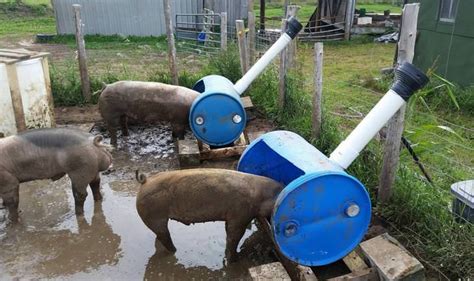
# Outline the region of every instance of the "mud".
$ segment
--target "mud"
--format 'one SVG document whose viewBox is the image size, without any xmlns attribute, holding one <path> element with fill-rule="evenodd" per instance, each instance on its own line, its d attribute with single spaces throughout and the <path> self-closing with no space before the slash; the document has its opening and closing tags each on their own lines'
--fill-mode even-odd
<svg viewBox="0 0 474 281">
<path fill-rule="evenodd" d="M 155 236 L 142 222 L 135 209 L 135 198 L 139 185 L 134 180 L 134 172 L 137 168 L 146 173 L 178 169 L 179 167 L 169 127 L 164 124 L 150 130 L 144 127 L 130 127 L 131 136 L 119 143 L 119 150 L 113 152 L 114 160 L 114 169 L 102 175 L 102 193 L 104 198 L 102 203 L 94 203 L 90 190 L 84 207 L 85 211 L 84 219 L 77 219 L 74 213 L 74 203 L 69 178 L 65 177 L 56 182 L 46 181 L 38 181 L 22 184 L 20 188 L 20 223 L 16 225 L 6 224 L 4 216 L 6 211 L 0 208 L 0 280 L 23 279 L 84 280 L 169 280 L 250 279 L 247 268 L 274 261 L 274 257 L 270 254 L 271 245 L 267 238 L 252 225 L 246 232 L 240 244 L 239 262 L 227 266 L 223 264 L 226 236 L 223 222 L 204 223 L 187 226 L 175 221 L 170 221 L 169 226 L 171 235 L 178 250 L 173 255 L 162 249 L 155 252 L 154 244 Z M 207 162 L 202 166 L 211 167 L 230 168 L 235 164 L 235 160 L 223 162 Z M 98 126 L 92 132 L 103 133 L 102 129 Z"/>
</svg>

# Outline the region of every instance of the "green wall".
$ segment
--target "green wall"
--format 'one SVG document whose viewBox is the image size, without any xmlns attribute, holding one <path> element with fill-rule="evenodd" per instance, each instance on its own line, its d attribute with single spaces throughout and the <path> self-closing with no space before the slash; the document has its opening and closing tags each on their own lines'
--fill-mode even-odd
<svg viewBox="0 0 474 281">
<path fill-rule="evenodd" d="M 429 68 L 434 68 L 438 74 L 446 78 L 463 86 L 467 86 L 474 85 L 474 19 L 473 15 L 474 9 L 474 0 L 460 0 L 456 19 L 454 23 L 440 22 L 438 16 L 440 0 L 412 0 L 409 2 L 420 2 L 420 11 L 418 21 L 418 34 L 415 52 L 414 64 L 426 71 Z"/>
</svg>

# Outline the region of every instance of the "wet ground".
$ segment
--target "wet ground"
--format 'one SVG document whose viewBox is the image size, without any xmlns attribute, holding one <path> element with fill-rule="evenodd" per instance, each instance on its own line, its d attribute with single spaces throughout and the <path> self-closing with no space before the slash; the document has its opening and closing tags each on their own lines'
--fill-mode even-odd
<svg viewBox="0 0 474 281">
<path fill-rule="evenodd" d="M 93 280 L 170 280 L 249 279 L 248 268 L 273 261 L 270 242 L 254 225 L 250 226 L 241 242 L 239 262 L 224 267 L 225 231 L 223 222 L 212 222 L 186 226 L 178 222 L 170 221 L 169 225 L 172 238 L 177 248 L 177 253 L 169 254 L 162 248 L 155 250 L 154 244 L 155 236 L 142 222 L 135 209 L 135 196 L 139 186 L 133 178 L 136 169 L 148 174 L 161 171 L 178 169 L 179 166 L 169 126 L 161 125 L 152 130 L 144 127 L 131 127 L 131 135 L 125 140 L 121 138 L 118 150 L 113 152 L 114 160 L 114 168 L 102 175 L 102 193 L 104 198 L 101 203 L 94 203 L 90 191 L 85 206 L 85 215 L 81 218 L 75 217 L 73 198 L 69 180 L 66 176 L 57 182 L 39 181 L 22 184 L 20 188 L 20 223 L 16 225 L 5 222 L 5 209 L 0 209 L 0 280 L 18 279 Z M 202 166 L 210 167 L 231 168 L 235 164 L 235 160 L 223 162 L 207 162 Z M 95 133 L 105 133 L 99 128 L 94 128 Z"/>
</svg>

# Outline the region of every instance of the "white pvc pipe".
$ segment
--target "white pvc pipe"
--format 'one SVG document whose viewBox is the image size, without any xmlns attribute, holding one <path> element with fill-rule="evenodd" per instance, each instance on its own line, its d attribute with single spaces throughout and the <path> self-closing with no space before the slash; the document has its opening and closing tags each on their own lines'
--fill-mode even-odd
<svg viewBox="0 0 474 281">
<path fill-rule="evenodd" d="M 375 106 L 350 134 L 330 155 L 330 159 L 345 169 L 357 158 L 360 152 L 370 141 L 376 134 L 405 103 L 405 100 L 392 90 L 389 90 Z"/>
<path fill-rule="evenodd" d="M 265 53 L 244 75 L 234 86 L 235 90 L 241 95 L 257 77 L 267 66 L 292 40 L 290 36 L 285 32 Z"/>
</svg>

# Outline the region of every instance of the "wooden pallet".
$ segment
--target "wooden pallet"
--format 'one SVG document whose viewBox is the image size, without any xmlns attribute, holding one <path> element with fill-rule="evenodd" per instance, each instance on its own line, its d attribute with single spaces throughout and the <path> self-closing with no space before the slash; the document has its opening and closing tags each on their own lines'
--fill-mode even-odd
<svg viewBox="0 0 474 281">
<path fill-rule="evenodd" d="M 350 273 L 328 279 L 326 280 L 337 281 L 347 280 L 358 281 L 395 280 L 424 280 L 424 269 L 420 262 L 415 258 L 394 239 L 385 233 L 369 240 L 363 242 L 353 251 L 343 258 L 343 262 L 350 271 Z M 260 281 L 267 280 L 287 280 L 310 281 L 318 280 L 317 276 L 311 267 L 299 265 L 288 259 L 276 248 L 273 250 L 280 261 L 251 268 L 249 270 L 252 279 Z M 273 239 L 269 222 L 265 219 L 258 219 L 258 227 L 263 230 Z"/>
<path fill-rule="evenodd" d="M 233 146 L 218 148 L 211 148 L 210 146 L 199 141 L 193 136 L 187 137 L 183 140 L 177 140 L 178 153 L 178 157 L 181 167 L 190 166 L 198 166 L 202 160 L 209 160 L 227 158 L 241 155 L 249 143 L 257 137 L 266 132 L 256 132 L 248 133 L 244 131 L 239 138 L 235 141 Z M 241 100 L 246 110 L 253 108 L 253 104 L 250 97 L 242 97 Z"/>
</svg>

